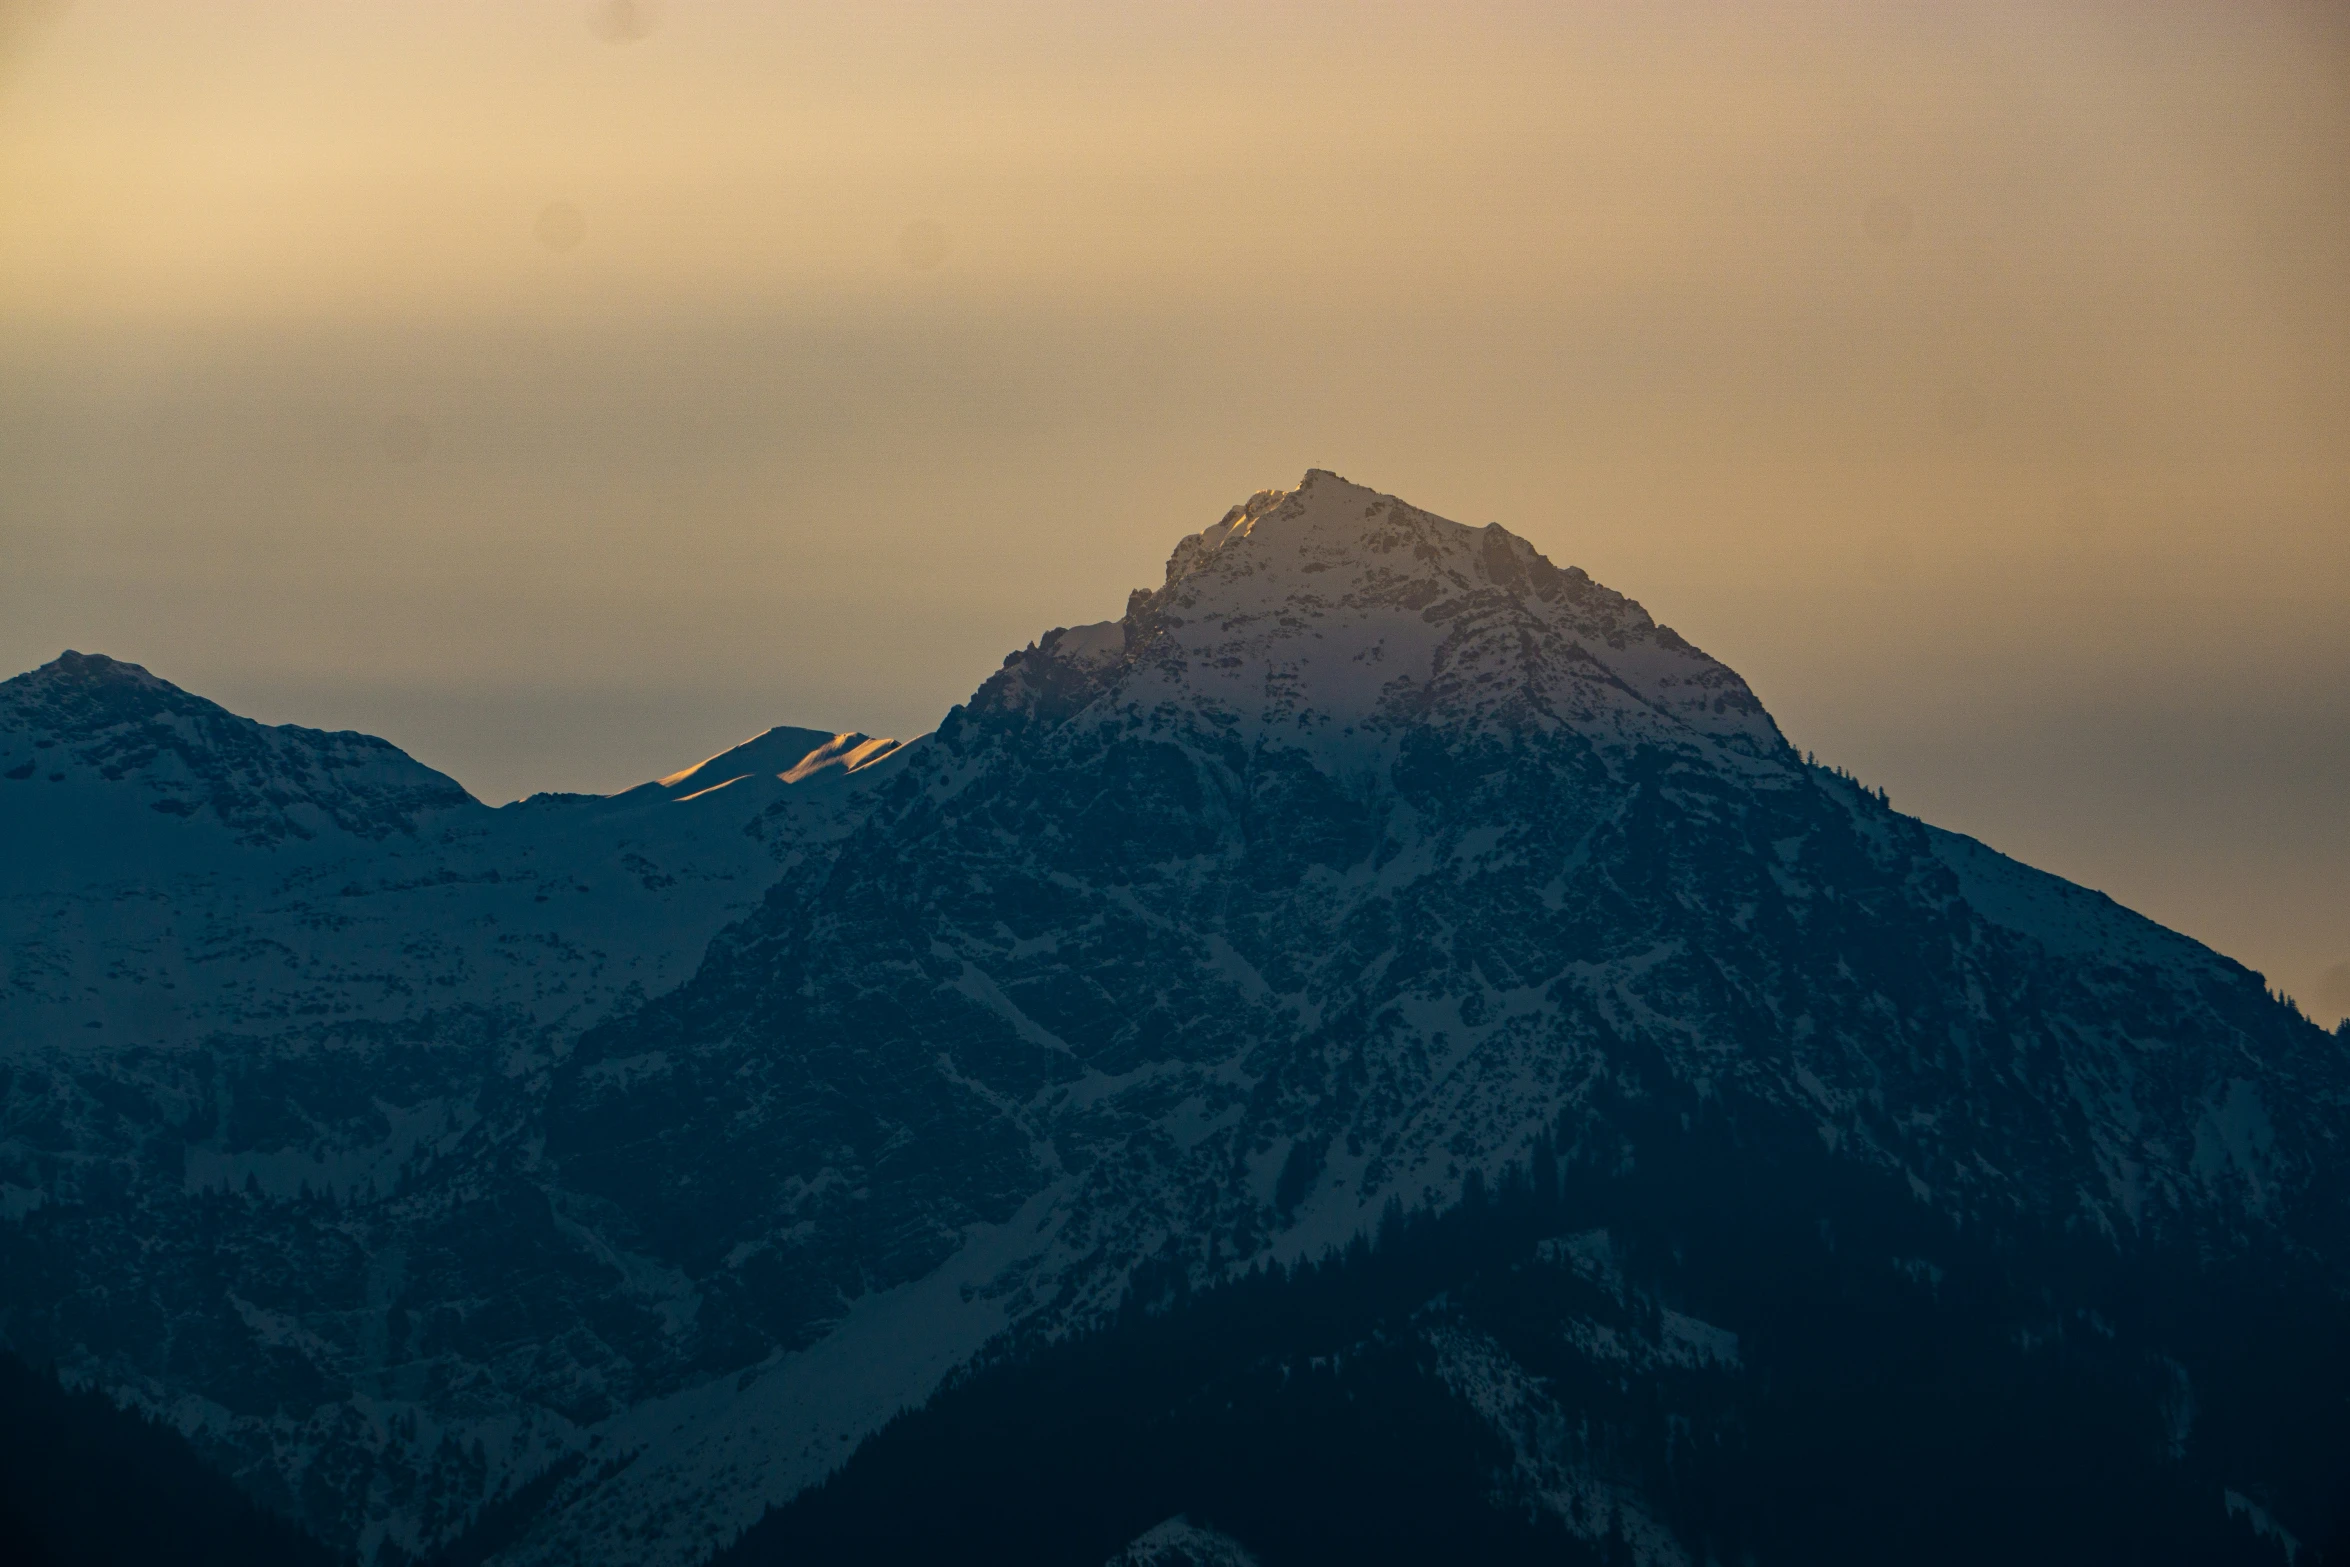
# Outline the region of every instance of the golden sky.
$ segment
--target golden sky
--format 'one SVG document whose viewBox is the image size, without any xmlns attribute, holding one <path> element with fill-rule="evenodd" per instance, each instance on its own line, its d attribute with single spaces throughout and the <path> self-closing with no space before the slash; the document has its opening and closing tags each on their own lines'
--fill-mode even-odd
<svg viewBox="0 0 2350 1567">
<path fill-rule="evenodd" d="M 2104 890 L 2253 964 L 2313 1005 L 2349 1010 L 2350 891 L 2350 12 L 2339 6 L 1906 4 L 510 3 L 0 0 L 0 666 L 25 669 L 68 646 L 127 657 L 255 716 L 381 731 L 494 800 L 536 788 L 625 786 L 776 721 L 918 733 L 1038 630 L 1114 615 L 1173 543 L 1251 491 L 1322 465 L 1469 523 L 1497 520 L 1625 592 L 1748 676 L 1794 741 L 1889 787 L 1897 804 Z"/>
</svg>

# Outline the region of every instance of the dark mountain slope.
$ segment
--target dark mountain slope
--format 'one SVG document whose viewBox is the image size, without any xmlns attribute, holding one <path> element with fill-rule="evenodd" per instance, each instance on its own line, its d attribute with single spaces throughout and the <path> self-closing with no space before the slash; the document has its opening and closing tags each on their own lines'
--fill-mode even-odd
<svg viewBox="0 0 2350 1567">
<path fill-rule="evenodd" d="M 229 1480 L 203 1462 L 180 1435 L 90 1392 L 73 1393 L 13 1356 L 0 1351 L 0 1558 L 15 1567 L 328 1567 L 340 1559 L 287 1521 L 258 1507 Z"/>
<path fill-rule="evenodd" d="M 2350 1358 L 2329 1293 L 2246 1275 L 2210 1277 L 2191 1255 L 2090 1253 L 2030 1218 L 1995 1228 L 1952 1224 L 1890 1178 L 1834 1158 L 1802 1126 L 1746 1119 L 1660 1085 L 1604 1094 L 1620 1145 L 1536 1157 L 1441 1215 L 1392 1213 L 1369 1245 L 1194 1293 L 1182 1271 L 1145 1270 L 1115 1321 L 1069 1339 L 1014 1343 L 866 1443 L 840 1473 L 765 1518 L 718 1567 L 945 1561 L 1095 1567 L 1158 1521 L 1179 1515 L 1221 1531 L 1266 1567 L 1387 1563 L 2275 1563 L 2289 1559 L 2273 1509 L 2286 1491 L 2321 1538 L 2350 1538 L 2350 1436 L 2339 1414 Z M 2281 1486 L 2236 1489 L 2249 1472 L 2280 1477 Z"/>
</svg>

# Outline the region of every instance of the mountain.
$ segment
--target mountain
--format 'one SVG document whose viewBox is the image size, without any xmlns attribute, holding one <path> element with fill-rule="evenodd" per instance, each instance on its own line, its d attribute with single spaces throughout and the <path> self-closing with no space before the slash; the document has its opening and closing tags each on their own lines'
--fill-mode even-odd
<svg viewBox="0 0 2350 1567">
<path fill-rule="evenodd" d="M 8 1081 L 6 1334 L 174 1416 L 335 1540 L 423 1554 L 494 1518 L 497 1562 L 696 1562 L 784 1503 L 740 1549 L 862 1537 L 908 1494 L 958 1498 L 951 1454 L 1000 1482 L 980 1517 L 1043 1519 L 1071 1511 L 1041 1454 L 1184 1484 L 1105 1487 L 1078 1534 L 993 1543 L 1041 1561 L 1177 1550 L 1321 1560 L 1267 1529 L 1280 1507 L 1214 1478 L 1235 1437 L 1198 1389 L 1293 1442 L 1280 1501 L 1297 1517 L 1341 1517 L 1345 1467 L 1304 1462 L 1317 1446 L 1381 1462 L 1394 1525 L 1660 1561 L 1822 1556 L 1824 1517 L 1773 1509 L 1787 1456 L 1911 1455 L 1874 1493 L 1887 1510 L 1912 1503 L 1932 1452 L 1882 1443 L 1894 1387 L 1948 1418 L 1952 1485 L 1995 1480 L 1998 1443 L 2035 1420 L 2111 1470 L 2066 1517 L 2156 1488 L 2176 1560 L 2208 1538 L 2259 1552 L 2322 1535 L 2350 1456 L 2336 1427 L 2344 1370 L 2346 1046 L 2268 995 L 2259 976 L 2098 896 L 1915 820 L 1793 750 L 1740 678 L 1626 600 L 1497 526 L 1472 530 L 1318 471 L 1187 538 L 1119 620 L 1043 635 L 916 744 L 770 773 L 797 737 L 608 800 L 446 808 L 457 823 L 240 845 L 272 866 L 353 854 L 523 878 L 553 953 L 575 919 L 671 930 L 695 854 L 759 852 L 692 937 L 548 969 L 467 958 L 463 983 L 389 1016 L 311 913 L 270 926 L 328 1020 L 251 1029 L 98 1058 L 61 1028 Z M 386 878 L 372 954 L 455 940 L 447 893 Z M 152 894 L 65 888 L 39 918 L 102 949 Z M 217 894 L 220 919 L 277 920 L 293 885 L 252 870 Z M 990 1430 L 973 1412 L 1023 1411 L 1034 1438 L 975 1453 L 936 1434 Z M 2017 1390 L 2042 1372 L 2084 1395 L 2069 1426 Z M 623 887 L 603 868 L 634 852 L 665 868 Z M 617 847 L 655 822 L 695 848 Z M 714 801 L 728 813 L 706 839 L 675 825 Z M 93 966 L 81 997 L 136 988 Z M 516 934 L 531 901 L 485 909 Z M 1981 1374 L 1919 1382 L 1924 1362 Z"/>
<path fill-rule="evenodd" d="M 958 709 L 834 856 L 786 879 L 682 988 L 584 1039 L 554 1076 L 546 1145 L 570 1181 L 610 1205 L 609 1232 L 705 1283 L 699 1331 L 808 1346 L 722 1435 L 651 1447 L 583 1515 L 607 1528 L 666 1488 L 782 1448 L 784 1493 L 831 1467 L 819 1400 L 833 1355 L 873 1373 L 870 1338 L 919 1313 L 923 1340 L 977 1348 L 1007 1325 L 1096 1321 L 1146 1265 L 1209 1280 L 1260 1260 L 1296 1260 L 1370 1230 L 1387 1203 L 1436 1208 L 1549 1133 L 1632 1154 L 1611 1097 L 1631 1082 L 1758 1127 L 1794 1127 L 1957 1223 L 2027 1226 L 2099 1246 L 2289 1260 L 2335 1289 L 2344 1251 L 2341 1046 L 2269 998 L 2257 976 L 2100 898 L 1913 820 L 1793 752 L 1737 676 L 1578 571 L 1556 569 L 1505 530 L 1464 528 L 1321 473 L 1178 544 L 1160 589 L 1135 594 L 1122 621 L 1046 635 Z"/>
<path fill-rule="evenodd" d="M 540 796 L 495 811 L 379 739 L 252 723 L 120 661 L 74 653 L 0 686 L 0 1301 L 7 1342 L 171 1419 L 256 1492 L 342 1543 L 420 1551 L 579 1443 L 580 1386 L 634 1375 L 627 1334 L 659 1331 L 659 1311 L 611 1303 L 610 1261 L 530 1175 L 545 1065 L 573 1032 L 688 977 L 713 933 L 754 906 L 779 869 L 838 831 L 901 748 L 860 735 L 775 730 L 717 759 L 725 786 L 681 792 L 654 782 L 612 797 Z M 556 1328 L 542 1351 L 516 1349 L 548 1317 L 598 1319 L 601 1335 Z"/>
<path fill-rule="evenodd" d="M 167 1042 L 228 1030 L 304 1028 L 322 1019 L 401 1025 L 463 1008 L 488 1009 L 547 1028 L 582 1027 L 623 1001 L 682 981 L 712 934 L 756 903 L 789 839 L 825 832 L 852 769 L 889 758 L 897 743 L 807 730 L 776 730 L 664 781 L 610 797 L 543 795 L 494 811 L 380 739 L 243 720 L 128 663 L 74 653 L 0 685 L 0 898 L 0 1021 L 10 1042 Z M 680 793 L 673 784 L 715 770 L 726 775 Z M 782 758 L 776 740 L 809 742 Z"/>
</svg>

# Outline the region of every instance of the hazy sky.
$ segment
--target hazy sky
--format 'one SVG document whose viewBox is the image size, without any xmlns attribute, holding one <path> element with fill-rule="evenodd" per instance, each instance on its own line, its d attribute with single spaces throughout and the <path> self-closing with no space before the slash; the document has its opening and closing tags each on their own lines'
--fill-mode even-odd
<svg viewBox="0 0 2350 1567">
<path fill-rule="evenodd" d="M 1796 743 L 1888 787 L 1896 804 L 2101 889 L 2256 966 L 2331 1020 L 2350 993 L 2350 9 L 2249 4 L 1967 5 L 743 4 L 118 3 L 0 0 L 0 667 L 27 669 L 68 646 L 122 656 L 258 718 L 379 731 L 494 801 L 535 789 L 624 787 L 774 722 L 918 733 L 1039 630 L 1116 615 L 1172 545 L 1249 492 L 1322 465 L 1473 525 L 1495 519 L 1621 590 L 1746 675 Z"/>
</svg>

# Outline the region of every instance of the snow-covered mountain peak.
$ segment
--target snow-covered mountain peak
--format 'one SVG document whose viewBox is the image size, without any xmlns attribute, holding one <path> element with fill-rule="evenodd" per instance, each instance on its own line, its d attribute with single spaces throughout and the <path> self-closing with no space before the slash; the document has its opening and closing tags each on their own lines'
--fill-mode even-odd
<svg viewBox="0 0 2350 1567">
<path fill-rule="evenodd" d="M 1499 524 L 1472 529 L 1318 469 L 1290 490 L 1262 490 L 1174 548 L 1161 589 L 1135 591 L 1122 621 L 1049 633 L 981 690 L 974 707 L 1073 714 L 1120 722 L 1171 708 L 1189 708 L 1227 732 L 1283 737 L 1318 749 L 1362 749 L 1411 726 L 1501 732 L 1572 730 L 1605 752 L 1642 744 L 1715 748 L 1778 764 L 1790 758 L 1777 729 L 1740 677 L 1577 568 L 1561 568 Z"/>
<path fill-rule="evenodd" d="M 102 693 L 111 688 L 128 687 L 159 691 L 176 690 L 142 666 L 99 654 L 84 654 L 68 648 L 54 660 L 20 677 L 30 687 L 62 692 L 77 690 Z"/>
<path fill-rule="evenodd" d="M 1317 468 L 1291 490 L 1263 489 L 1233 508 L 1214 526 L 1180 540 L 1169 560 L 1161 597 L 1187 583 L 1193 586 L 1183 601 L 1233 607 L 1273 593 L 1331 598 L 1333 585 L 1312 579 L 1337 570 L 1348 587 L 1433 583 L 1456 591 L 1485 585 L 1551 601 L 1569 587 L 1624 631 L 1654 626 L 1640 605 L 1597 586 L 1577 567 L 1560 571 L 1523 539 L 1494 523 L 1482 529 L 1460 524 Z"/>
<path fill-rule="evenodd" d="M 699 800 L 722 789 L 754 781 L 792 785 L 859 772 L 904 749 L 905 742 L 854 731 L 836 733 L 778 725 L 692 767 L 659 779 L 654 786 L 678 801 Z"/>
<path fill-rule="evenodd" d="M 68 651 L 48 665 L 0 683 L 0 780 L 66 787 L 64 795 L 41 794 L 37 815 L 85 817 L 127 804 L 167 817 L 213 821 L 241 843 L 263 847 L 335 832 L 370 839 L 414 832 L 424 814 L 477 806 L 460 785 L 372 735 L 259 724 L 181 689 L 136 664 Z"/>
<path fill-rule="evenodd" d="M 677 797 L 686 797 L 749 775 L 781 776 L 818 748 L 829 744 L 837 737 L 829 732 L 789 726 L 775 726 L 699 763 L 658 779 L 658 787 Z"/>
</svg>

